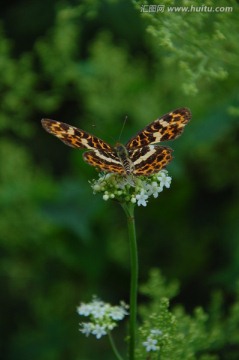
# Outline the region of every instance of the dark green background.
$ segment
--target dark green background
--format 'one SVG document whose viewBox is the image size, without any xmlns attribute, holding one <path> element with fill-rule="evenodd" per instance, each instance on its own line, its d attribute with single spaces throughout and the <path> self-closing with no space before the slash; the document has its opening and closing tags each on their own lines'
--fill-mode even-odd
<svg viewBox="0 0 239 360">
<path fill-rule="evenodd" d="M 117 304 L 122 299 L 129 301 L 129 260 L 126 223 L 122 210 L 116 203 L 103 201 L 99 196 L 93 195 L 88 181 L 97 176 L 96 171 L 83 162 L 81 152 L 65 146 L 41 129 L 40 118 L 46 117 L 72 124 L 95 134 L 113 145 L 117 142 L 126 114 L 128 119 L 121 138 L 122 143 L 154 119 L 178 107 L 190 107 L 193 116 L 183 135 L 170 145 L 174 150 L 174 161 L 167 167 L 173 179 L 171 188 L 149 202 L 147 208 L 136 208 L 136 215 L 140 268 L 140 281 L 146 281 L 150 267 L 159 267 L 168 279 L 179 279 L 182 285 L 180 294 L 174 302 L 180 302 L 190 311 L 196 305 L 207 306 L 211 291 L 216 288 L 223 292 L 227 306 L 232 301 L 239 274 L 239 196 L 238 189 L 239 139 L 238 34 L 235 30 L 238 8 L 233 0 L 234 14 L 185 14 L 153 14 L 165 20 L 161 25 L 169 35 L 173 34 L 176 51 L 172 51 L 159 35 L 147 32 L 148 25 L 153 24 L 129 1 L 6 1 L 1 8 L 0 69 L 0 224 L 1 334 L 1 354 L 5 360 L 99 359 L 99 352 L 104 359 L 111 359 L 107 340 L 86 339 L 78 331 L 79 318 L 75 311 L 79 301 L 89 301 L 94 293 L 104 300 Z M 215 39 L 211 35 L 217 26 L 224 35 L 224 39 Z M 220 66 L 227 74 L 222 80 L 214 76 Z M 208 62 L 202 63 L 196 49 L 208 56 Z M 190 28 L 181 37 L 180 30 L 188 21 Z M 185 70 L 180 62 L 189 59 Z"/>
</svg>

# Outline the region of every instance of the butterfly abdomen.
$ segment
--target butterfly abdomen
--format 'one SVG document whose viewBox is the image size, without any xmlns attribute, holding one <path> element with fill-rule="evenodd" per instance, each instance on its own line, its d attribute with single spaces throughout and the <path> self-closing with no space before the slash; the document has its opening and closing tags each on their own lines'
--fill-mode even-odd
<svg viewBox="0 0 239 360">
<path fill-rule="evenodd" d="M 121 145 L 122 144 L 117 144 L 115 148 L 117 155 L 127 175 L 132 174 L 133 170 L 134 170 L 134 166 L 132 161 L 130 160 L 128 152 L 125 146 Z"/>
</svg>

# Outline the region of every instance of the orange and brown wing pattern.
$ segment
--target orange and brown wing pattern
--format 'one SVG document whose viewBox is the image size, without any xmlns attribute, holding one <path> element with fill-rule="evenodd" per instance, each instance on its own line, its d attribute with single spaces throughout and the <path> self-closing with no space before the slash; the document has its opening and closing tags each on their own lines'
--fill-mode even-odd
<svg viewBox="0 0 239 360">
<path fill-rule="evenodd" d="M 41 119 L 42 125 L 45 130 L 58 138 L 67 145 L 76 148 L 84 148 L 94 150 L 92 149 L 97 149 L 110 152 L 113 151 L 113 148 L 105 142 L 99 138 L 88 133 L 82 130 L 67 124 L 58 121 L 47 119 Z"/>
<path fill-rule="evenodd" d="M 185 108 L 181 108 L 173 111 L 152 122 L 135 136 L 129 140 L 125 147 L 121 145 L 114 148 L 109 145 L 101 139 L 73 126 L 58 121 L 47 119 L 42 119 L 42 124 L 45 130 L 58 138 L 67 145 L 75 148 L 79 148 L 91 150 L 83 154 L 83 157 L 86 162 L 102 171 L 124 175 L 131 173 L 137 176 L 140 175 L 147 176 L 156 173 L 166 166 L 172 159 L 172 149 L 163 146 L 151 145 L 163 141 L 176 139 L 182 133 L 185 126 L 191 119 L 191 113 L 189 109 Z M 123 152 L 118 149 L 124 150 Z"/>
<path fill-rule="evenodd" d="M 133 162 L 134 166 L 133 174 L 138 176 L 139 175 L 148 176 L 158 172 L 162 169 L 173 159 L 172 154 L 173 150 L 168 147 L 159 146 L 155 145 L 148 145 L 150 146 L 145 146 L 141 148 L 130 150 L 129 151 L 130 160 Z"/>
<path fill-rule="evenodd" d="M 99 170 L 104 171 L 110 173 L 125 174 L 125 170 L 120 161 L 116 153 L 114 152 L 106 152 L 99 150 L 96 150 L 92 151 L 88 151 L 83 154 L 83 159 L 90 165 L 95 167 Z"/>
<path fill-rule="evenodd" d="M 185 108 L 180 108 L 166 114 L 160 118 L 155 120 L 138 133 L 137 135 L 133 137 L 127 142 L 126 147 L 128 149 L 135 149 L 143 147 L 147 145 L 157 143 L 163 141 L 172 140 L 180 136 L 183 131 L 186 124 L 190 121 L 191 117 L 191 113 L 189 109 Z"/>
</svg>

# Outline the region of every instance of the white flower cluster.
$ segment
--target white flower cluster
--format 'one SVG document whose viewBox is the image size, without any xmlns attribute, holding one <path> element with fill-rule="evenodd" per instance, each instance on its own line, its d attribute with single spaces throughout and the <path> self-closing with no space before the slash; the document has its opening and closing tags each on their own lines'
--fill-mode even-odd
<svg viewBox="0 0 239 360">
<path fill-rule="evenodd" d="M 120 202 L 129 202 L 137 204 L 139 206 L 146 206 L 150 196 L 157 198 L 159 193 L 162 192 L 164 187 L 169 188 L 171 183 L 172 178 L 168 174 L 167 170 L 162 170 L 157 173 L 149 176 L 125 177 L 124 176 L 112 173 L 106 174 L 100 174 L 98 179 L 91 182 L 94 193 L 103 193 L 103 200 L 114 199 Z"/>
<path fill-rule="evenodd" d="M 153 351 L 157 351 L 161 348 L 157 345 L 158 343 L 158 337 L 162 335 L 162 331 L 157 329 L 153 329 L 150 331 L 150 335 L 147 338 L 145 342 L 143 342 L 143 346 L 145 347 L 147 352 Z"/>
<path fill-rule="evenodd" d="M 119 306 L 113 306 L 98 299 L 93 298 L 92 302 L 88 303 L 82 303 L 77 307 L 77 311 L 79 315 L 89 317 L 91 322 L 80 323 L 80 331 L 87 336 L 91 334 L 96 336 L 97 339 L 99 339 L 110 331 L 117 326 L 116 322 L 122 320 L 128 314 L 127 310 L 128 306 L 125 303 L 121 302 Z"/>
</svg>

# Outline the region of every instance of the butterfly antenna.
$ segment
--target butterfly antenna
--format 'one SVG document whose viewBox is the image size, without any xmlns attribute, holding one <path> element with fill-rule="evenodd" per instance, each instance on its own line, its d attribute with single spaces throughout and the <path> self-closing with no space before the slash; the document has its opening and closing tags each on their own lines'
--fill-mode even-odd
<svg viewBox="0 0 239 360">
<path fill-rule="evenodd" d="M 102 137 L 106 135 L 106 132 L 99 128 L 99 126 L 98 128 L 96 124 L 91 124 L 91 126 L 93 129 L 97 129 L 97 131 L 100 135 L 98 136 L 102 136 Z M 110 136 L 109 135 L 108 133 L 107 135 L 112 141 L 112 142 L 116 140 Z"/>
<path fill-rule="evenodd" d="M 121 137 L 126 124 L 128 117 L 126 114 L 124 121 L 120 132 L 118 141 L 120 142 Z"/>
</svg>

